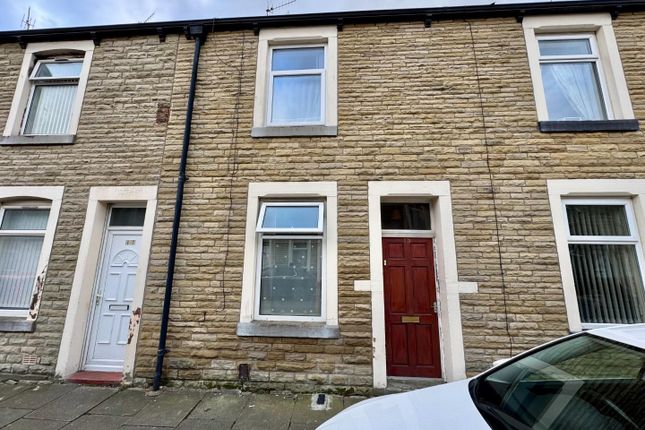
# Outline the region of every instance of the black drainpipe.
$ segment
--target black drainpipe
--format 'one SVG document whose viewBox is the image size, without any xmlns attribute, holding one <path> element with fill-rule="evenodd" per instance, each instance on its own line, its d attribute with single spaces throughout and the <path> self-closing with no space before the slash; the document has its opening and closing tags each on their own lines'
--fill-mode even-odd
<svg viewBox="0 0 645 430">
<path fill-rule="evenodd" d="M 168 260 L 163 308 L 155 373 L 153 381 L 153 391 L 159 391 L 162 373 L 164 357 L 167 351 L 166 342 L 170 309 L 179 230 L 183 199 L 184 186 L 186 179 L 186 169 L 190 140 L 192 119 L 199 59 L 201 46 L 205 39 L 206 34 L 202 25 L 196 25 L 186 28 L 186 37 L 194 37 L 195 41 L 194 54 L 186 115 L 181 158 L 180 162 L 171 241 Z"/>
</svg>

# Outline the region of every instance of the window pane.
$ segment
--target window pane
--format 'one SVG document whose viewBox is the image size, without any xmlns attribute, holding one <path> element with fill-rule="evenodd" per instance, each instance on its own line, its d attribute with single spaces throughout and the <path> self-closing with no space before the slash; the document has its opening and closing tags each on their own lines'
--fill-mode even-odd
<svg viewBox="0 0 645 430">
<path fill-rule="evenodd" d="M 635 247 L 634 245 L 604 245 L 570 244 L 569 247 L 577 296 L 581 319 L 582 323 L 634 323 L 645 322 L 645 293 Z"/>
<path fill-rule="evenodd" d="M 305 76 L 277 76 L 273 78 L 272 114 L 271 121 L 277 123 L 317 122 L 321 120 L 321 75 L 307 75 Z"/>
<path fill-rule="evenodd" d="M 144 208 L 112 208 L 109 226 L 135 227 L 139 227 L 143 226 L 144 222 L 146 209 Z"/>
<path fill-rule="evenodd" d="M 21 309 L 28 309 L 35 280 L 38 261 L 41 252 L 43 237 L 15 236 L 0 236 L 0 308 Z"/>
<path fill-rule="evenodd" d="M 324 48 L 320 47 L 314 48 L 301 48 L 279 49 L 273 49 L 272 70 L 276 71 L 293 70 L 320 69 L 324 68 Z"/>
<path fill-rule="evenodd" d="M 322 239 L 264 239 L 262 245 L 262 257 L 260 303 L 260 315 L 315 316 L 321 316 Z"/>
<path fill-rule="evenodd" d="M 566 209 L 570 233 L 571 235 L 580 236 L 630 236 L 628 221 L 624 205 L 567 205 Z"/>
<path fill-rule="evenodd" d="M 546 101 L 550 120 L 602 120 L 607 118 L 602 97 L 595 62 L 581 62 L 579 63 L 562 63 L 542 64 L 541 69 Z"/>
<path fill-rule="evenodd" d="M 60 62 L 48 63 L 40 63 L 37 71 L 34 77 L 43 77 L 66 78 L 75 78 L 79 77 L 82 67 L 82 62 Z"/>
<path fill-rule="evenodd" d="M 588 55 L 592 54 L 590 39 L 562 39 L 560 40 L 539 40 L 540 55 L 545 56 L 557 56 L 580 55 Z"/>
<path fill-rule="evenodd" d="M 643 351 L 590 335 L 582 335 L 564 341 L 535 352 L 495 371 L 484 378 L 480 377 L 474 380 L 474 397 L 477 405 L 494 428 L 551 429 L 645 429 L 645 416 L 642 412 L 643 393 L 645 388 L 642 372 L 645 355 Z"/>
<path fill-rule="evenodd" d="M 69 121 L 71 116 L 72 107 L 75 96 L 77 85 L 37 85 L 34 90 L 32 101 L 27 120 L 24 132 L 26 134 L 46 135 L 65 134 L 68 132 Z"/>
<path fill-rule="evenodd" d="M 47 225 L 49 213 L 49 209 L 7 209 L 4 211 L 4 215 L 0 229 L 3 230 L 45 230 Z"/>
<path fill-rule="evenodd" d="M 383 203 L 381 209 L 382 229 L 396 229 L 431 230 L 430 217 L 430 205 L 427 203 Z"/>
<path fill-rule="evenodd" d="M 319 222 L 319 206 L 273 206 L 267 205 L 265 209 L 264 218 L 261 223 L 262 228 L 279 229 L 289 229 L 293 228 L 308 229 L 317 229 Z"/>
</svg>

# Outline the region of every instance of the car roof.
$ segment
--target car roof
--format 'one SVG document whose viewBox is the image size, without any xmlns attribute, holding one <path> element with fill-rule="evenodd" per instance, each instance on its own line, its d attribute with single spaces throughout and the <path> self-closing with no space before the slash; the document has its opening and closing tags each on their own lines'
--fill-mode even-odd
<svg viewBox="0 0 645 430">
<path fill-rule="evenodd" d="M 631 325 L 621 325 L 601 328 L 590 330 L 589 333 L 595 335 L 626 344 L 642 349 L 645 349 L 645 324 L 635 324 Z"/>
</svg>

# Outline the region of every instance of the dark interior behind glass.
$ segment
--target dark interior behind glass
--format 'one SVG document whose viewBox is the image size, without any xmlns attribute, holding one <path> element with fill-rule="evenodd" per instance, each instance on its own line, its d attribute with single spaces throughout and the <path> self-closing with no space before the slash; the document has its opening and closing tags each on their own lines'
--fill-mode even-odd
<svg viewBox="0 0 645 430">
<path fill-rule="evenodd" d="M 427 203 L 383 203 L 381 206 L 381 211 L 382 229 L 393 230 L 431 230 L 430 217 L 430 205 Z"/>
<path fill-rule="evenodd" d="M 497 429 L 645 429 L 645 351 L 585 333 L 552 345 L 473 380 L 470 386 L 474 402 L 491 427 Z"/>
</svg>

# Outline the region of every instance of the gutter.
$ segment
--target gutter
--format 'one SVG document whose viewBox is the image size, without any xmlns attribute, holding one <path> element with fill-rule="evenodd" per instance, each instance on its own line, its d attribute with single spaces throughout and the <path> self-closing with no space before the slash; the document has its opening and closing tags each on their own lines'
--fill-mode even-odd
<svg viewBox="0 0 645 430">
<path fill-rule="evenodd" d="M 62 40 L 93 40 L 97 45 L 105 38 L 145 35 L 158 35 L 161 41 L 165 40 L 166 35 L 184 33 L 189 36 L 191 26 L 202 26 L 204 34 L 211 32 L 246 30 L 252 30 L 257 33 L 262 28 L 290 26 L 337 25 L 341 31 L 344 25 L 357 24 L 422 21 L 429 27 L 433 21 L 456 19 L 478 19 L 502 17 L 513 17 L 520 21 L 525 16 L 600 12 L 611 13 L 615 19 L 619 14 L 645 11 L 645 0 L 575 0 L 568 1 L 515 3 L 405 9 L 356 11 L 270 16 L 243 17 L 177 21 L 66 28 L 38 29 L 0 32 L 0 43 L 18 43 L 23 47 L 32 42 Z"/>
<path fill-rule="evenodd" d="M 200 52 L 201 47 L 206 37 L 206 33 L 202 25 L 189 25 L 187 37 L 195 39 L 195 43 L 192 70 L 186 115 L 182 149 L 179 170 L 174 215 L 173 220 L 171 241 L 168 259 L 164 298 L 155 371 L 153 382 L 153 391 L 159 390 L 162 376 L 164 358 L 167 351 L 166 344 L 174 276 L 179 232 L 185 182 L 186 178 L 186 170 L 190 141 L 192 120 Z"/>
</svg>

